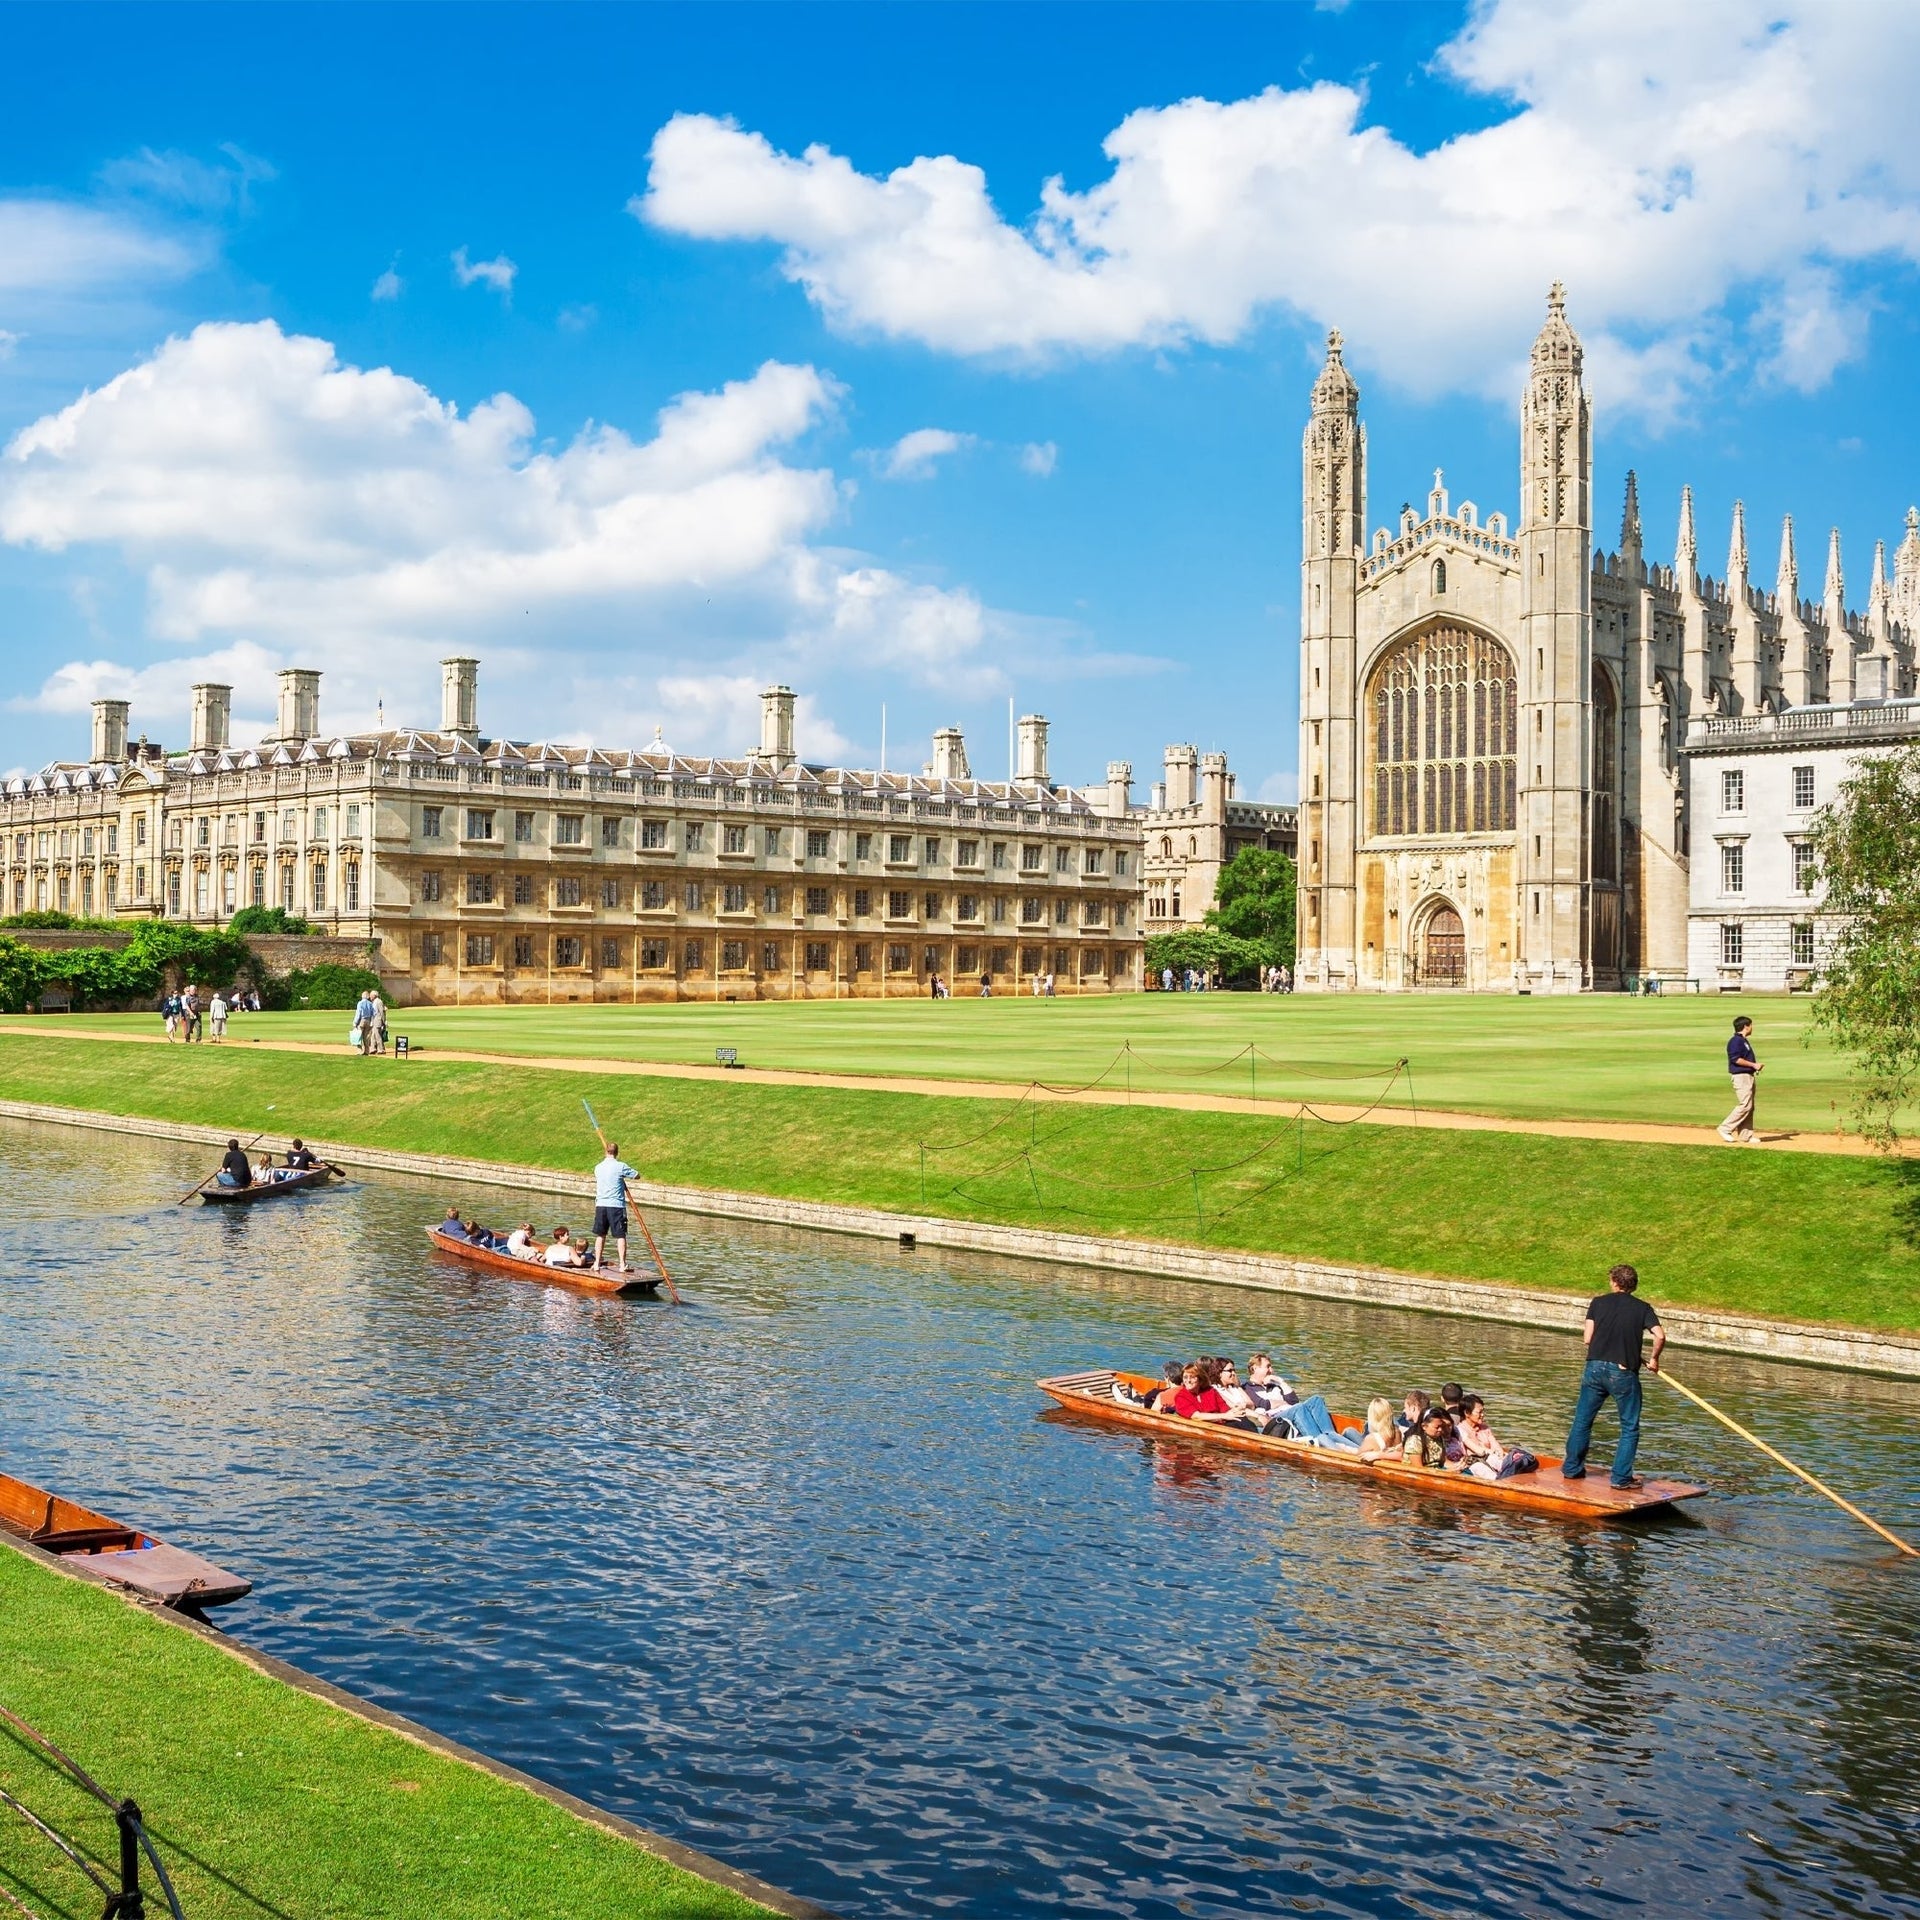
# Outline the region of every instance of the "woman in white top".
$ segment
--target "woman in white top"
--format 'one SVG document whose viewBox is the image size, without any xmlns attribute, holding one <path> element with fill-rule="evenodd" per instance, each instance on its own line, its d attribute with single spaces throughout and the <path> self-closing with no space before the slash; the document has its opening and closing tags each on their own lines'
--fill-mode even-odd
<svg viewBox="0 0 1920 1920">
<path fill-rule="evenodd" d="M 541 1250 L 534 1241 L 532 1223 L 523 1223 L 509 1235 L 506 1248 L 507 1253 L 517 1258 L 530 1261 L 538 1261 L 541 1257 Z"/>
<path fill-rule="evenodd" d="M 542 1256 L 544 1263 L 551 1267 L 577 1267 L 585 1264 L 578 1249 L 571 1243 L 569 1231 L 564 1225 L 554 1228 L 553 1240 Z"/>
</svg>

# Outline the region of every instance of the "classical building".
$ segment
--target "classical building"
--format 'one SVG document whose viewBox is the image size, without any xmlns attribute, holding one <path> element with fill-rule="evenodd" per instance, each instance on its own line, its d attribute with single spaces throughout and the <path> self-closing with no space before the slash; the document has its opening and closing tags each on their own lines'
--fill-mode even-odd
<svg viewBox="0 0 1920 1920">
<path fill-rule="evenodd" d="M 1234 777 L 1224 753 L 1201 754 L 1193 744 L 1172 744 L 1164 752 L 1164 781 L 1152 787 L 1150 803 L 1142 818 L 1146 932 L 1154 935 L 1200 924 L 1214 902 L 1220 870 L 1246 846 L 1296 853 L 1296 809 L 1236 798 Z"/>
<path fill-rule="evenodd" d="M 11 907 L 107 916 L 150 913 L 214 928 L 244 905 L 278 905 L 367 943 L 398 1004 L 923 995 L 936 971 L 958 992 L 976 991 L 983 974 L 1002 992 L 1049 973 L 1064 993 L 1139 988 L 1140 813 L 1130 805 L 1130 768 L 1114 762 L 1106 785 L 1075 789 L 1048 778 L 1046 719 L 1020 721 L 1017 777 L 1001 784 L 972 778 L 959 730 L 943 729 L 920 776 L 803 764 L 794 750 L 794 693 L 781 686 L 764 694 L 761 752 L 735 760 L 680 756 L 660 741 L 641 753 L 487 737 L 479 728 L 475 661 L 445 662 L 442 726 L 327 737 L 319 726 L 319 674 L 283 671 L 275 734 L 250 749 L 229 743 L 230 688 L 196 686 L 189 750 L 171 754 L 129 737 L 127 702 L 96 702 L 91 756 L 8 782 L 0 796 L 0 897 Z"/>
<path fill-rule="evenodd" d="M 1397 527 L 1366 534 L 1366 449 L 1357 389 L 1335 332 L 1313 391 L 1303 447 L 1300 986 L 1322 990 L 1440 987 L 1562 993 L 1688 973 L 1690 809 L 1685 766 L 1689 724 L 1911 694 L 1920 621 L 1920 515 L 1910 511 L 1891 582 L 1879 547 L 1867 612 L 1846 610 L 1837 531 L 1830 538 L 1822 597 L 1802 596 L 1791 520 L 1786 522 L 1773 592 L 1752 584 L 1743 509 L 1736 503 L 1725 578 L 1700 574 L 1691 490 L 1683 492 L 1673 565 L 1646 559 L 1635 482 L 1629 474 L 1618 551 L 1600 552 L 1592 537 L 1593 422 L 1580 349 L 1556 285 L 1533 354 L 1521 408 L 1518 522 L 1452 499 L 1437 472 L 1423 514 L 1404 506 Z"/>
<path fill-rule="evenodd" d="M 1920 742 L 1920 702 L 1865 701 L 1737 716 L 1697 718 L 1690 725 L 1686 757 L 1694 835 L 1687 971 L 1703 992 L 1810 988 L 1824 963 L 1835 931 L 1834 917 L 1824 912 L 1813 847 L 1815 819 L 1868 754 Z"/>
</svg>

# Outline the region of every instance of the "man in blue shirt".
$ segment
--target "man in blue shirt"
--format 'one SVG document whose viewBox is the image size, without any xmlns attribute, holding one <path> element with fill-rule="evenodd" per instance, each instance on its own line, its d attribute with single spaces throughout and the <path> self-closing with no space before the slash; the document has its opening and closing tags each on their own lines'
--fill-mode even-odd
<svg viewBox="0 0 1920 1920">
<path fill-rule="evenodd" d="M 593 1226 L 595 1242 L 591 1265 L 597 1268 L 602 1264 L 606 1239 L 611 1235 L 615 1239 L 620 1273 L 628 1272 L 627 1246 L 626 1181 L 638 1177 L 638 1170 L 619 1159 L 617 1142 L 607 1142 L 603 1159 L 595 1168 L 596 1202 Z"/>
<path fill-rule="evenodd" d="M 1750 1041 L 1754 1022 L 1743 1014 L 1734 1020 L 1733 1033 L 1727 1044 L 1727 1061 L 1736 1106 L 1719 1127 L 1720 1136 L 1730 1144 L 1758 1144 L 1757 1136 L 1753 1128 L 1757 1075 L 1762 1070 Z"/>
</svg>

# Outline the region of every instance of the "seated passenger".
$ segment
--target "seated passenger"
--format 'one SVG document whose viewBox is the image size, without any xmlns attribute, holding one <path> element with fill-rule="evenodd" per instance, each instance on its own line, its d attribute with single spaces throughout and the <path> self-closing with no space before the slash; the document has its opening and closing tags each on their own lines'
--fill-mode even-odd
<svg viewBox="0 0 1920 1920">
<path fill-rule="evenodd" d="M 552 1242 L 546 1249 L 542 1257 L 544 1263 L 551 1267 L 580 1267 L 587 1264 L 578 1248 L 571 1243 L 569 1229 L 562 1225 L 553 1230 Z"/>
<path fill-rule="evenodd" d="M 454 1206 L 449 1206 L 437 1230 L 445 1235 L 455 1238 L 465 1238 L 465 1231 L 459 1210 Z"/>
<path fill-rule="evenodd" d="M 1397 1427 L 1390 1401 L 1381 1396 L 1369 1401 L 1366 1419 L 1366 1429 L 1359 1446 L 1360 1458 L 1374 1460 L 1401 1453 L 1405 1441 Z"/>
<path fill-rule="evenodd" d="M 1430 1408 L 1424 1415 L 1415 1431 L 1404 1443 L 1403 1458 L 1406 1464 L 1437 1472 L 1462 1470 L 1448 1455 L 1453 1425 L 1442 1409 Z M 1458 1452 L 1458 1442 L 1451 1442 L 1453 1449 Z"/>
<path fill-rule="evenodd" d="M 1184 1369 L 1181 1363 L 1170 1362 L 1163 1368 L 1163 1384 L 1147 1397 L 1149 1410 L 1160 1413 L 1173 1413 L 1176 1409 L 1174 1403 L 1182 1385 Z"/>
<path fill-rule="evenodd" d="M 1214 1357 L 1206 1368 L 1207 1379 L 1228 1409 L 1240 1417 L 1240 1422 L 1256 1431 L 1265 1432 L 1271 1422 L 1278 1417 L 1254 1401 L 1248 1389 L 1239 1382 L 1234 1363 L 1226 1357 Z"/>
<path fill-rule="evenodd" d="M 1521 1449 L 1504 1449 L 1488 1423 L 1482 1396 L 1467 1393 L 1463 1399 L 1461 1416 L 1456 1431 L 1467 1471 L 1484 1480 L 1499 1480 L 1524 1469 L 1520 1462 L 1527 1457 Z"/>
<path fill-rule="evenodd" d="M 1409 1390 L 1405 1396 L 1402 1413 L 1396 1417 L 1396 1425 L 1404 1440 L 1413 1437 L 1417 1432 L 1431 1404 L 1429 1397 L 1423 1391 Z"/>
<path fill-rule="evenodd" d="M 505 1251 L 516 1258 L 533 1261 L 540 1260 L 541 1251 L 533 1239 L 533 1228 L 531 1223 L 522 1223 L 508 1238 Z"/>
<path fill-rule="evenodd" d="M 1466 1396 L 1460 1383 L 1450 1382 L 1441 1386 L 1438 1404 L 1457 1425 L 1461 1419 L 1463 1403 Z"/>
<path fill-rule="evenodd" d="M 1255 1403 L 1270 1413 L 1279 1411 L 1296 1403 L 1298 1397 L 1288 1383 L 1274 1371 L 1270 1355 L 1259 1351 L 1250 1357 L 1245 1386 Z"/>
<path fill-rule="evenodd" d="M 1245 1416 L 1232 1412 L 1217 1390 L 1208 1383 L 1205 1370 L 1198 1361 L 1183 1366 L 1180 1386 L 1174 1397 L 1172 1411 L 1182 1418 L 1209 1424 L 1241 1424 Z"/>
</svg>

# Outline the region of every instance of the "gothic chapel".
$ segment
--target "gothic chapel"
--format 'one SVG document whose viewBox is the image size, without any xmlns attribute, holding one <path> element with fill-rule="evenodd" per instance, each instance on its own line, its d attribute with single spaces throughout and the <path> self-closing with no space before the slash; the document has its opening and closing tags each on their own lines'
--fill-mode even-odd
<svg viewBox="0 0 1920 1920">
<path fill-rule="evenodd" d="M 1605 555 L 1592 545 L 1592 418 L 1579 343 L 1554 286 L 1522 399 L 1520 521 L 1451 502 L 1437 472 L 1424 519 L 1405 508 L 1398 529 L 1366 535 L 1365 434 L 1337 331 L 1312 392 L 1303 456 L 1299 986 L 1320 991 L 1443 988 L 1554 993 L 1618 987 L 1631 976 L 1682 976 L 1687 969 L 1688 827 L 1683 762 L 1689 717 L 1743 715 L 1912 693 L 1920 603 L 1920 517 L 1910 512 L 1891 587 L 1879 548 L 1867 615 L 1845 611 L 1836 531 L 1821 601 L 1802 600 L 1789 518 L 1773 594 L 1750 585 L 1743 510 L 1736 504 L 1726 579 L 1698 574 L 1691 491 L 1684 491 L 1674 566 L 1644 560 L 1635 482 L 1629 474 L 1619 552 Z"/>
</svg>

